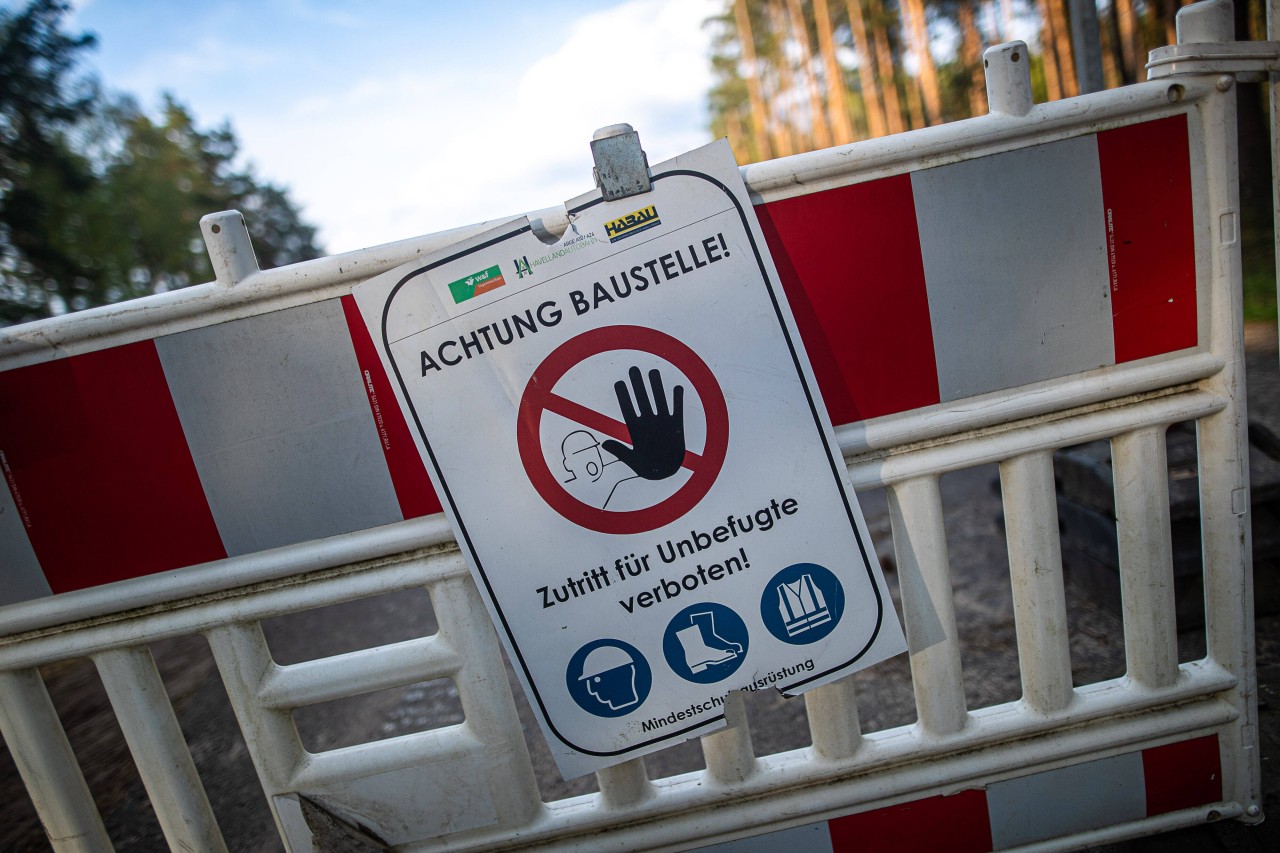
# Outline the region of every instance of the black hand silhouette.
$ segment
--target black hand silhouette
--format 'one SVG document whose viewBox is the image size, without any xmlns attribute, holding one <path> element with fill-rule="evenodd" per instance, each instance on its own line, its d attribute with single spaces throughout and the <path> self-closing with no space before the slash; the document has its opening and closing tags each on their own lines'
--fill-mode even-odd
<svg viewBox="0 0 1280 853">
<path fill-rule="evenodd" d="M 650 480 L 661 480 L 673 475 L 681 468 L 686 450 L 683 419 L 683 387 L 677 384 L 673 391 L 672 407 L 669 411 L 659 371 L 655 369 L 648 371 L 654 399 L 652 406 L 639 368 L 634 366 L 628 371 L 636 402 L 634 408 L 626 381 L 617 381 L 614 387 L 626 426 L 630 435 L 632 448 L 612 439 L 604 441 L 602 447 L 632 469 L 638 476 Z"/>
</svg>

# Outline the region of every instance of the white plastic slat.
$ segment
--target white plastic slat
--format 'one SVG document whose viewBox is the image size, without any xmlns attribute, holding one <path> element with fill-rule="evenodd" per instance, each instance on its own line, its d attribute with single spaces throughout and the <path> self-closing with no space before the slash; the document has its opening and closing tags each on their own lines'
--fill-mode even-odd
<svg viewBox="0 0 1280 853">
<path fill-rule="evenodd" d="M 462 577 L 467 571 L 456 553 L 403 553 L 392 549 L 393 559 L 382 558 L 373 565 L 356 563 L 327 575 L 312 576 L 303 583 L 289 580 L 269 583 L 249 594 L 216 595 L 206 599 L 197 599 L 180 608 L 151 610 L 126 620 L 110 620 L 69 631 L 44 633 L 19 642 L 0 644 L 0 668 L 17 669 L 40 662 L 92 654 L 112 648 L 134 645 L 144 636 L 149 642 L 230 624 L 241 624 L 423 585 L 444 577 Z"/>
<path fill-rule="evenodd" d="M 260 625 L 254 622 L 228 625 L 209 631 L 206 635 L 242 731 L 246 733 L 246 744 L 266 792 L 270 795 L 286 792 L 291 778 L 303 762 L 304 751 L 288 710 L 264 708 L 257 700 L 261 687 L 277 667 L 272 659 Z"/>
<path fill-rule="evenodd" d="M 93 658 L 165 837 L 173 850 L 226 851 L 226 847 L 163 684 L 148 648 L 143 647 L 105 652 Z"/>
<path fill-rule="evenodd" d="M 60 853 L 109 851 L 113 848 L 38 670 L 0 672 L 0 729 L 53 846 Z"/>
<path fill-rule="evenodd" d="M 1037 450 L 1062 447 L 1110 437 L 1119 433 L 1152 424 L 1169 424 L 1200 417 L 1224 409 L 1230 401 L 1227 396 L 1201 391 L 1191 391 L 1148 399 L 1121 406 L 1106 407 L 1065 417 L 1011 424 L 979 435 L 962 435 L 960 440 L 943 441 L 864 460 L 853 459 L 848 468 L 855 488 L 889 485 L 913 478 L 939 474 L 999 461 Z"/>
<path fill-rule="evenodd" d="M 937 477 L 926 476 L 896 484 L 888 490 L 889 506 L 919 723 L 923 730 L 933 735 L 946 735 L 960 731 L 966 723 L 967 713 L 941 498 Z"/>
<path fill-rule="evenodd" d="M 1055 711 L 1067 707 L 1073 696 L 1064 585 L 1059 537 L 1057 508 L 1051 451 L 1041 451 L 1016 457 L 1001 463 L 1000 470 L 1019 657 L 1024 701 L 1039 711 Z"/>
<path fill-rule="evenodd" d="M 852 677 L 850 676 L 804 694 L 810 729 L 812 747 L 815 755 L 828 760 L 837 760 L 850 757 L 856 752 L 862 741 L 858 709 Z"/>
<path fill-rule="evenodd" d="M 439 622 L 439 637 L 453 649 L 466 651 L 466 665 L 454 676 L 465 717 L 464 727 L 487 746 L 492 768 L 489 777 L 489 789 L 504 826 L 515 826 L 532 819 L 541 807 L 541 798 L 522 732 L 522 728 L 505 670 L 497 637 L 478 592 L 469 576 L 458 576 L 435 583 L 430 589 L 433 608 Z M 462 566 L 462 557 L 455 555 L 456 564 Z"/>
<path fill-rule="evenodd" d="M 736 692 L 726 695 L 723 708 L 728 728 L 702 737 L 702 747 L 709 777 L 722 784 L 731 785 L 743 782 L 755 774 L 758 769 L 742 694 Z"/>
<path fill-rule="evenodd" d="M 596 775 L 602 800 L 609 808 L 620 808 L 636 804 L 654 795 L 654 789 L 648 778 L 643 756 L 597 771 Z"/>
<path fill-rule="evenodd" d="M 276 668 L 269 673 L 261 687 L 260 700 L 265 707 L 283 709 L 294 708 L 424 681 L 452 676 L 463 664 L 463 658 L 434 637 L 425 637 Z"/>
<path fill-rule="evenodd" d="M 1152 427 L 1121 435 L 1111 440 L 1125 644 L 1129 678 L 1151 688 L 1166 688 L 1177 679 L 1177 635 L 1167 463 L 1164 428 Z"/>
</svg>

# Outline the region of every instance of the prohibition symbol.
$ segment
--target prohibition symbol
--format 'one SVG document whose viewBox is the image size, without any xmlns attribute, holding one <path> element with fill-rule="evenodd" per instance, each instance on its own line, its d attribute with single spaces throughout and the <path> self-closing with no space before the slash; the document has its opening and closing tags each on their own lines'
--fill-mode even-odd
<svg viewBox="0 0 1280 853">
<path fill-rule="evenodd" d="M 600 533 L 623 534 L 646 532 L 673 522 L 694 508 L 708 494 L 724 463 L 728 442 L 728 415 L 723 393 L 712 371 L 692 349 L 672 336 L 646 327 L 618 325 L 594 329 L 570 339 L 551 352 L 535 370 L 522 394 L 517 419 L 517 443 L 522 463 L 533 487 L 552 509 L 574 524 Z M 544 414 L 552 413 L 610 438 L 603 444 L 639 477 L 657 480 L 680 468 L 691 473 L 674 493 L 648 507 L 621 511 L 593 506 L 572 494 L 549 465 L 540 440 Z M 572 401 L 557 385 L 571 369 L 589 358 L 613 351 L 634 351 L 649 354 L 679 370 L 690 382 L 705 416 L 705 443 L 700 452 L 685 446 L 681 425 L 683 387 L 664 388 L 660 370 L 651 370 L 652 401 L 641 371 L 634 367 L 629 371 L 630 388 L 620 375 L 615 387 L 623 420 Z M 566 462 L 574 452 L 567 436 L 564 453 Z"/>
</svg>

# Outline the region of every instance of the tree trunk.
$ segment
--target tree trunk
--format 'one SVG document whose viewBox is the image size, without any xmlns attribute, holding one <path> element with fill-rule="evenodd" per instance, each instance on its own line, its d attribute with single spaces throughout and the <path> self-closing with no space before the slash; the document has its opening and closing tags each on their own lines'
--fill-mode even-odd
<svg viewBox="0 0 1280 853">
<path fill-rule="evenodd" d="M 800 71 L 808 98 L 811 135 L 814 149 L 823 149 L 831 146 L 831 134 L 813 66 L 813 55 L 808 33 L 808 27 L 798 0 L 788 0 L 787 4 L 790 22 L 790 28 L 800 54 Z"/>
<path fill-rule="evenodd" d="M 827 96 L 826 100 L 829 120 L 834 143 L 838 145 L 846 144 L 853 141 L 855 137 L 846 101 L 844 76 L 836 57 L 833 36 L 833 30 L 827 0 L 813 0 L 813 5 L 820 50 L 823 60 Z"/>
<path fill-rule="evenodd" d="M 919 78 L 920 88 L 924 98 L 924 111 L 927 115 L 918 123 L 922 127 L 926 120 L 929 125 L 941 124 L 942 119 L 940 86 L 936 66 L 931 55 L 923 0 L 900 0 L 910 37 L 910 41 L 919 66 Z"/>
<path fill-rule="evenodd" d="M 873 27 L 883 22 L 886 28 L 883 32 L 872 31 L 869 35 L 869 47 L 874 50 L 878 75 L 884 100 L 886 120 L 889 133 L 900 133 L 905 129 L 902 112 L 896 81 L 896 76 L 891 49 L 888 39 L 888 27 L 893 25 L 886 18 L 881 0 L 867 0 L 867 9 L 871 16 Z"/>
<path fill-rule="evenodd" d="M 1114 88 L 1124 85 L 1123 61 L 1119 49 L 1118 29 L 1116 25 L 1115 8 L 1113 3 L 1105 14 L 1100 14 L 1100 37 L 1104 82 L 1105 88 Z"/>
<path fill-rule="evenodd" d="M 1162 0 L 1163 10 L 1163 22 L 1166 45 L 1172 45 L 1177 43 L 1176 34 L 1176 16 L 1181 4 L 1178 0 Z M 1249 0 L 1235 0 L 1235 6 L 1245 6 Z M 1237 38 L 1243 38 L 1245 34 L 1241 33 Z"/>
<path fill-rule="evenodd" d="M 778 89 L 771 100 L 775 107 L 775 128 L 773 136 L 775 148 L 781 156 L 787 156 L 803 150 L 808 147 L 798 133 L 790 106 L 785 101 L 791 101 L 796 90 L 793 70 L 780 41 L 787 30 L 784 14 L 779 4 L 769 3 L 768 8 L 771 18 L 770 25 L 777 38 L 775 46 L 778 55 L 773 57 Z"/>
<path fill-rule="evenodd" d="M 750 151 L 745 144 L 742 125 L 737 110 L 731 110 L 726 113 L 725 118 L 726 135 L 727 135 L 736 160 L 740 165 L 754 162 Z"/>
<path fill-rule="evenodd" d="M 1064 96 L 1071 97 L 1080 94 L 1071 40 L 1070 29 L 1064 0 L 1047 0 L 1048 9 L 1053 21 L 1053 43 Z"/>
<path fill-rule="evenodd" d="M 750 104 L 752 137 L 756 155 L 759 160 L 766 160 L 773 157 L 769 142 L 768 131 L 769 118 L 761 92 L 760 67 L 756 57 L 753 32 L 745 0 L 734 0 L 734 13 L 737 32 L 741 50 Z"/>
<path fill-rule="evenodd" d="M 969 108 L 971 117 L 985 114 L 988 109 L 985 87 L 985 77 L 982 65 L 982 35 L 977 25 L 973 0 L 959 0 L 958 9 L 958 23 L 962 34 L 961 55 L 969 76 Z"/>
<path fill-rule="evenodd" d="M 885 106 L 881 91 L 884 79 L 877 75 L 873 63 L 874 47 L 869 37 L 861 0 L 845 0 L 854 39 L 854 49 L 858 56 L 859 78 L 865 106 L 870 137 L 880 137 L 890 132 L 886 121 Z M 889 78 L 888 85 L 892 86 L 893 79 Z"/>
<path fill-rule="evenodd" d="M 1124 68 L 1124 78 L 1126 83 L 1132 83 L 1137 81 L 1139 73 L 1138 57 L 1139 53 L 1137 25 L 1137 21 L 1133 6 L 1133 0 L 1113 0 L 1114 4 Z"/>
<path fill-rule="evenodd" d="M 1041 53 L 1044 66 L 1044 75 L 1046 87 L 1046 96 L 1048 100 L 1059 100 L 1062 96 L 1062 87 L 1055 52 L 1055 42 L 1052 24 L 1052 18 L 1048 10 L 1048 0 L 1037 0 L 1037 6 L 1042 18 L 1041 43 Z"/>
</svg>

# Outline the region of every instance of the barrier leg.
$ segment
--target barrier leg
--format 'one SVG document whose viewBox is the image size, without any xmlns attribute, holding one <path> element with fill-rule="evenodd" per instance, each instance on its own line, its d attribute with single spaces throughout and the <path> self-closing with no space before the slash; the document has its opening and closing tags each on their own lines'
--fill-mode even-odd
<svg viewBox="0 0 1280 853">
<path fill-rule="evenodd" d="M 11 672 L 0 672 L 0 693 L 5 700 L 0 706 L 0 728 L 51 842 L 56 851 L 109 851 L 113 848 L 38 670 L 31 669 Z"/>
</svg>

